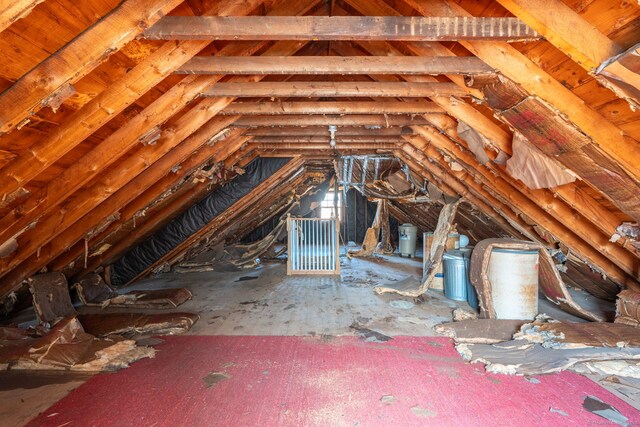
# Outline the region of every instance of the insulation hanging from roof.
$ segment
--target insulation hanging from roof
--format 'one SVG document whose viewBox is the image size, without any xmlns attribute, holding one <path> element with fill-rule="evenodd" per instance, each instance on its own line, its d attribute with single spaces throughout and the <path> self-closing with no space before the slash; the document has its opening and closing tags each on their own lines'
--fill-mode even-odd
<svg viewBox="0 0 640 427">
<path fill-rule="evenodd" d="M 539 152 L 522 134 L 515 132 L 513 138 L 512 150 L 513 152 L 512 157 L 506 162 L 507 168 L 507 172 L 512 176 L 520 180 L 528 187 L 532 189 L 551 188 L 566 184 L 575 181 L 575 176 L 564 169 L 553 159 Z"/>
<path fill-rule="evenodd" d="M 490 160 L 485 151 L 485 144 L 486 146 L 485 138 L 474 129 L 469 126 L 465 123 L 459 120 L 457 130 L 458 134 L 463 140 L 467 142 L 470 151 L 472 151 L 479 163 L 484 164 L 488 163 Z"/>
</svg>

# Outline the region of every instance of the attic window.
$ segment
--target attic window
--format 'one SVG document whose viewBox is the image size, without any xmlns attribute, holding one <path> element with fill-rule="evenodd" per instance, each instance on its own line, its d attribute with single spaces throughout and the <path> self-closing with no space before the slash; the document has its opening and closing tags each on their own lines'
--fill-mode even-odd
<svg viewBox="0 0 640 427">
<path fill-rule="evenodd" d="M 335 218 L 334 197 L 335 193 L 333 188 L 328 190 L 324 198 L 321 203 L 320 208 L 320 218 L 325 219 Z M 338 219 L 341 220 L 341 210 L 341 193 L 338 193 L 337 196 Z"/>
</svg>

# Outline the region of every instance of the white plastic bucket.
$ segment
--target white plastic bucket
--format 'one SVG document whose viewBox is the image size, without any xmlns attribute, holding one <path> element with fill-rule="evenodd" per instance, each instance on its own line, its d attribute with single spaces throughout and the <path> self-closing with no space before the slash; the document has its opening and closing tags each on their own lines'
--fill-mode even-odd
<svg viewBox="0 0 640 427">
<path fill-rule="evenodd" d="M 399 252 L 400 256 L 405 256 L 411 257 L 415 256 L 416 246 L 417 227 L 411 224 L 403 224 L 398 227 L 399 231 Z"/>
<path fill-rule="evenodd" d="M 539 254 L 537 250 L 531 251 L 504 249 L 493 249 L 488 267 L 488 276 L 491 286 L 491 293 L 494 310 L 498 319 L 514 319 L 533 320 L 538 312 L 538 268 Z"/>
</svg>

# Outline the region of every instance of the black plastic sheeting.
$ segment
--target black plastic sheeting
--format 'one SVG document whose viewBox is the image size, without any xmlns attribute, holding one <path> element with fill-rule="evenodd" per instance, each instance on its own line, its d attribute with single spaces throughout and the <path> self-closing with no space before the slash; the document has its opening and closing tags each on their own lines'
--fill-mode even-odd
<svg viewBox="0 0 640 427">
<path fill-rule="evenodd" d="M 185 211 L 152 236 L 129 251 L 111 265 L 111 284 L 115 286 L 123 286 L 181 243 L 194 234 L 241 198 L 247 195 L 251 191 L 285 165 L 291 159 L 287 158 L 257 158 L 245 168 L 245 174 L 237 176 L 231 181 L 209 193 L 206 197 Z"/>
<path fill-rule="evenodd" d="M 346 200 L 346 209 L 342 211 L 346 213 L 345 218 L 342 218 L 341 231 L 342 235 L 342 239 L 346 242 L 352 241 L 359 244 L 363 242 L 367 230 L 372 224 L 375 218 L 378 203 L 369 201 L 357 190 L 352 188 L 348 190 Z M 391 216 L 389 217 L 390 225 L 391 240 L 395 247 L 398 241 L 398 220 Z M 342 193 L 341 197 L 345 198 Z"/>
</svg>

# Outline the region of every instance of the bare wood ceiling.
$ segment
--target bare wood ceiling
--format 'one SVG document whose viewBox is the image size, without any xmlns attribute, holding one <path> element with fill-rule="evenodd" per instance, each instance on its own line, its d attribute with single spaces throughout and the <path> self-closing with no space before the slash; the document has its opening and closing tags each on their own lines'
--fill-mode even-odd
<svg viewBox="0 0 640 427">
<path fill-rule="evenodd" d="M 637 111 L 640 82 L 631 49 L 639 42 L 640 5 L 622 0 L 569 1 L 515 0 L 452 1 L 382 0 L 242 0 L 108 0 L 85 2 L 66 0 L 19 0 L 0 10 L 0 216 L 0 296 L 17 287 L 25 278 L 45 268 L 70 271 L 76 276 L 103 267 L 211 189 L 196 177 L 213 164 L 224 164 L 229 170 L 258 156 L 294 156 L 291 172 L 315 161 L 330 167 L 336 154 L 384 152 L 402 159 L 416 173 L 448 193 L 461 195 L 503 227 L 571 252 L 620 284 L 639 289 L 640 256 L 630 239 L 613 237 L 622 221 L 640 221 L 640 115 Z M 575 182 L 552 188 L 531 189 L 509 174 L 498 158 L 511 155 L 513 132 L 521 134 L 541 152 L 578 177 Z M 489 161 L 482 165 L 472 151 L 468 135 L 459 133 L 461 123 L 470 127 L 483 142 Z M 337 148 L 329 147 L 328 125 L 337 125 Z M 272 194 L 285 198 L 286 188 L 274 186 Z M 132 226 L 144 215 L 143 227 Z"/>
</svg>

